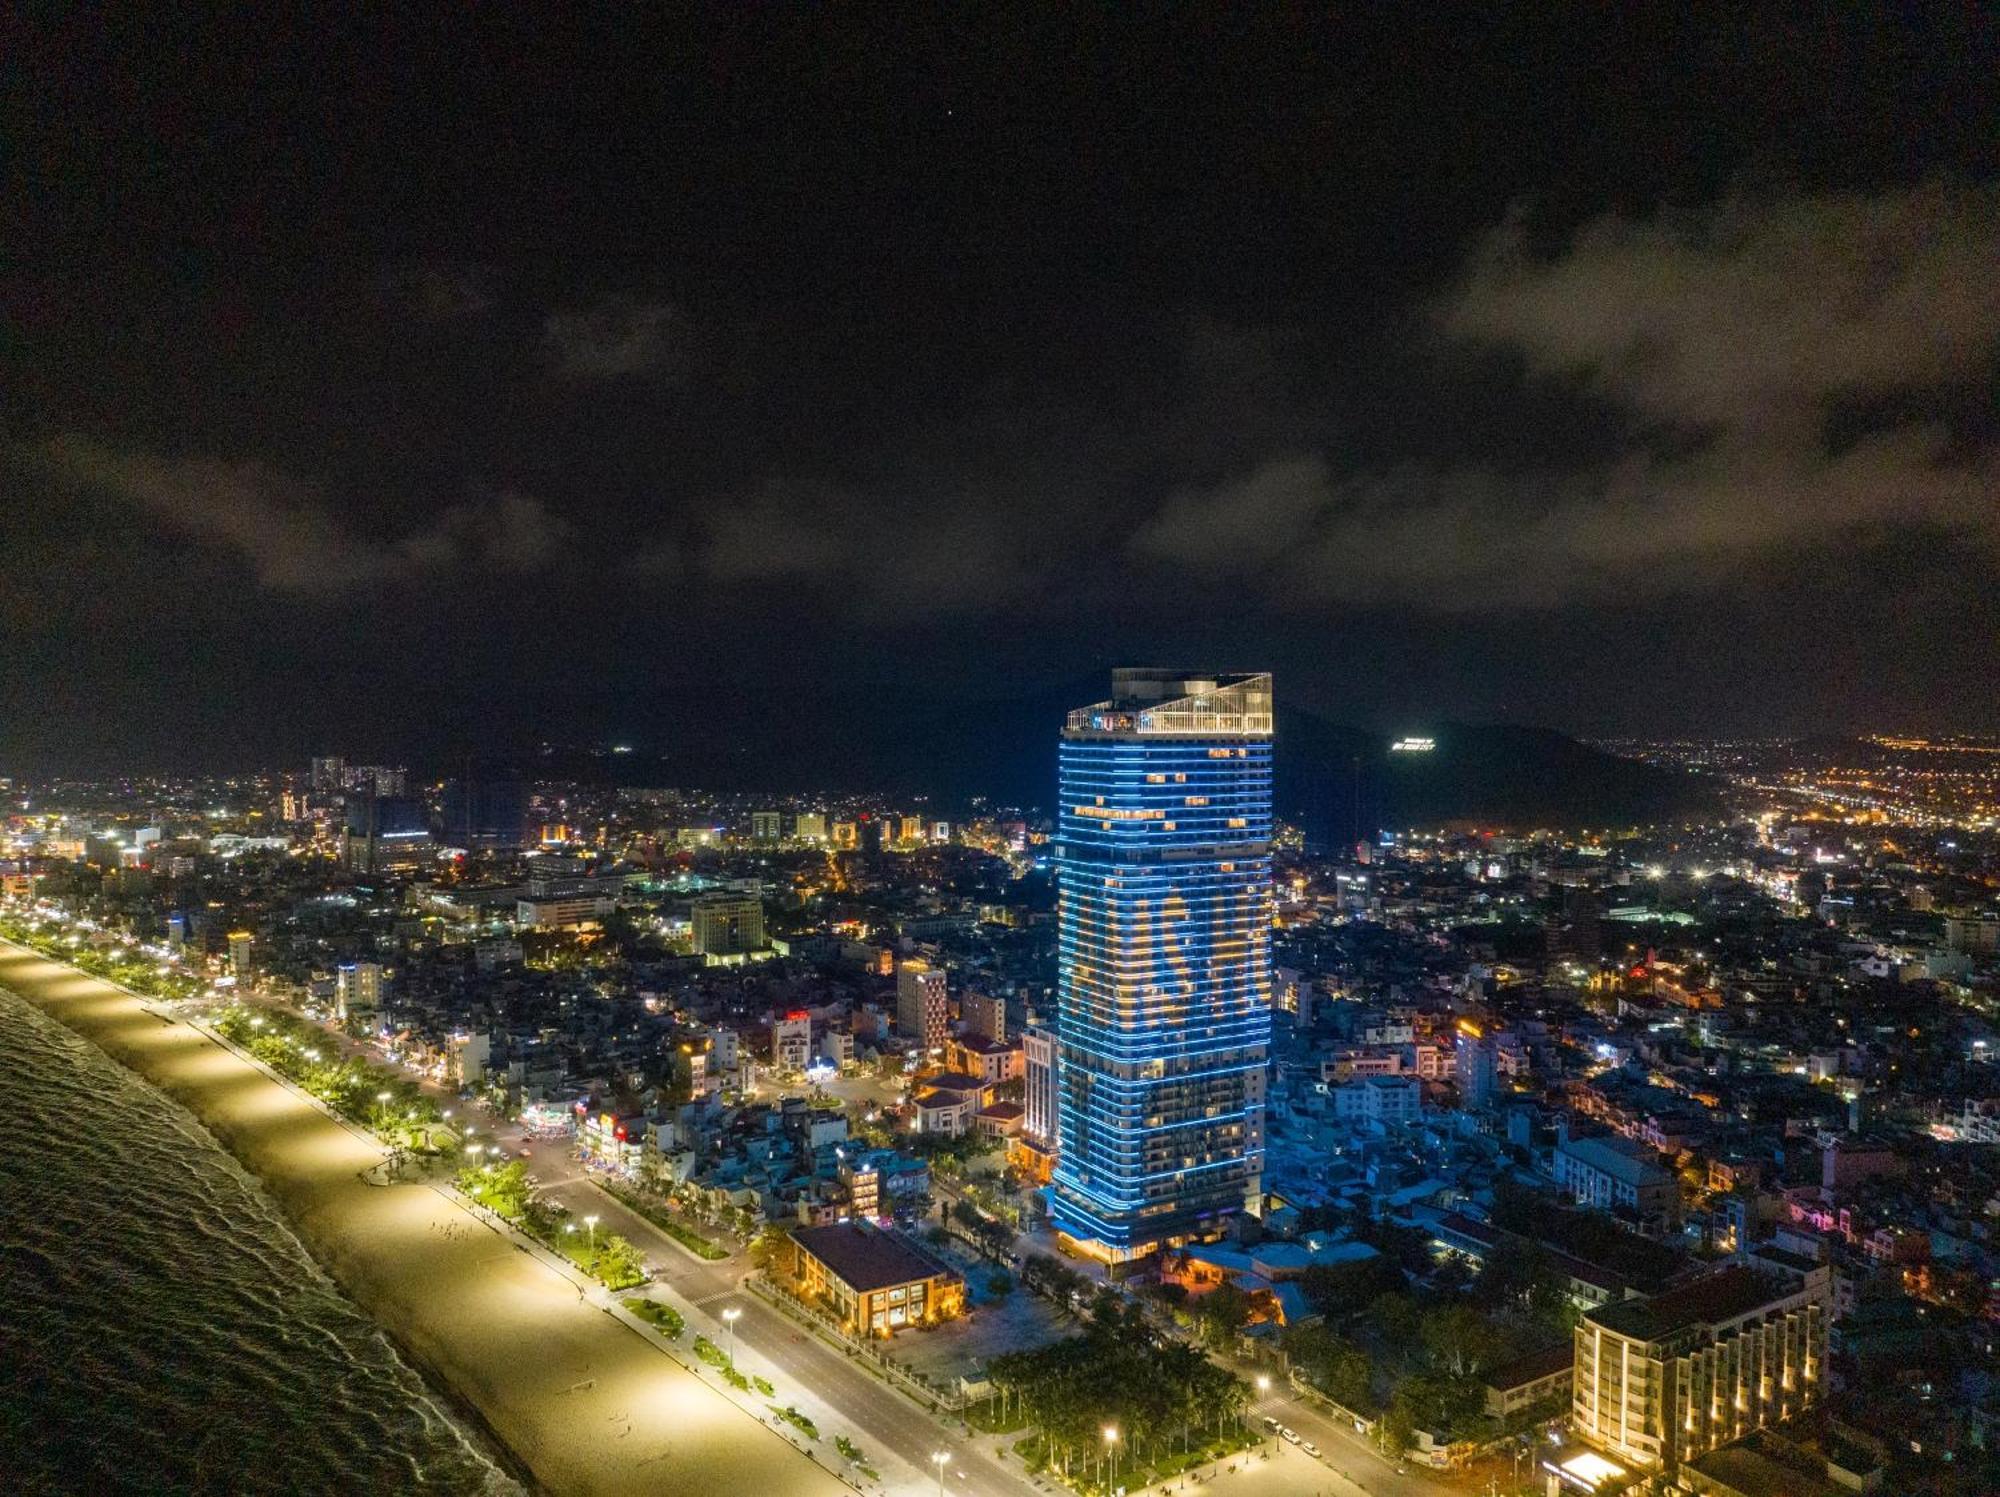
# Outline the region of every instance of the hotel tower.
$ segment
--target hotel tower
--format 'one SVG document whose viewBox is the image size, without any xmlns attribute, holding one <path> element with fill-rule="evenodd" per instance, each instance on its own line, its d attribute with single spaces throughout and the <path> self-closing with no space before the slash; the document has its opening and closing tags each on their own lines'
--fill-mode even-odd
<svg viewBox="0 0 2000 1497">
<path fill-rule="evenodd" d="M 1162 1243 L 1207 1235 L 1259 1189 L 1271 987 L 1272 683 L 1268 673 L 1206 677 L 1171 671 L 1114 671 L 1112 699 L 1069 713 L 1059 749 L 1059 1153 L 1051 1189 L 1054 1224 L 1086 1250 L 1116 1262 L 1139 1257 Z"/>
</svg>

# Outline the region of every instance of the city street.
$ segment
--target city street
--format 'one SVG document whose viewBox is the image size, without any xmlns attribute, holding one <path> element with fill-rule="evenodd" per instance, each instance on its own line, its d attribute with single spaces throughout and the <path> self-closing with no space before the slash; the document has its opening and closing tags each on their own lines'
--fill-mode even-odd
<svg viewBox="0 0 2000 1497">
<path fill-rule="evenodd" d="M 962 1424 L 942 1422 L 848 1355 L 817 1338 L 739 1284 L 750 1266 L 740 1251 L 719 1263 L 700 1259 L 592 1182 L 565 1139 L 535 1139 L 514 1120 L 502 1118 L 481 1104 L 460 1102 L 440 1086 L 424 1081 L 424 1090 L 454 1110 L 456 1124 L 477 1130 L 471 1136 L 499 1147 L 505 1160 L 522 1160 L 540 1192 L 578 1217 L 597 1216 L 601 1230 L 626 1237 L 645 1255 L 664 1299 L 686 1314 L 690 1328 L 722 1346 L 730 1338 L 720 1311 L 737 1308 L 734 1341 L 740 1370 L 767 1375 L 786 1401 L 805 1393 L 839 1415 L 824 1437 L 847 1434 L 881 1470 L 880 1452 L 892 1453 L 922 1475 L 921 1490 L 935 1493 L 933 1454 L 942 1448 L 953 1456 L 946 1468 L 946 1497 L 1011 1497 L 1050 1489 L 976 1445 Z M 346 1052 L 380 1064 L 389 1063 L 378 1047 L 366 1045 L 327 1026 L 328 1039 Z"/>
<path fill-rule="evenodd" d="M 741 1253 L 721 1262 L 702 1261 L 586 1178 L 564 1142 L 526 1139 L 517 1125 L 495 1127 L 481 1126 L 515 1159 L 526 1149 L 529 1173 L 548 1197 L 579 1215 L 597 1215 L 600 1229 L 627 1237 L 644 1252 L 667 1299 L 687 1315 L 690 1327 L 722 1345 L 729 1334 L 719 1316 L 725 1307 L 738 1309 L 734 1341 L 741 1370 L 768 1376 L 786 1398 L 803 1389 L 839 1413 L 841 1423 L 824 1431 L 828 1439 L 845 1432 L 866 1452 L 890 1451 L 919 1472 L 933 1472 L 932 1453 L 949 1449 L 946 1494 L 1018 1494 L 1043 1490 L 1016 1467 L 1005 1467 L 954 1423 L 949 1428 L 851 1357 L 833 1348 L 739 1285 L 749 1266 Z"/>
<path fill-rule="evenodd" d="M 1364 1436 L 1357 1433 L 1349 1423 L 1337 1419 L 1275 1380 L 1271 1391 L 1256 1398 L 1252 1406 L 1255 1418 L 1271 1417 L 1321 1448 L 1322 1459 L 1314 1463 L 1339 1481 L 1327 1489 L 1348 1497 L 1357 1492 L 1374 1497 L 1462 1497 L 1462 1490 L 1413 1465 L 1401 1472 Z M 1287 1445 L 1286 1450 L 1306 1461 L 1313 1459 Z"/>
<path fill-rule="evenodd" d="M 826 1437 L 845 1433 L 870 1455 L 886 1450 L 922 1473 L 933 1472 L 932 1452 L 949 1449 L 946 1493 L 1017 1495 L 1055 1490 L 992 1453 L 1006 1440 L 967 1432 L 964 1425 L 932 1415 L 859 1362 L 813 1335 L 740 1284 L 750 1265 L 740 1251 L 717 1263 L 702 1260 L 592 1182 L 565 1139 L 538 1139 L 478 1104 L 459 1103 L 428 1082 L 425 1088 L 469 1123 L 508 1160 L 522 1159 L 541 1193 L 580 1217 L 596 1215 L 601 1230 L 622 1235 L 639 1247 L 655 1271 L 654 1285 L 687 1317 L 691 1329 L 722 1345 L 728 1336 L 720 1311 L 736 1307 L 735 1345 L 742 1370 L 767 1375 L 787 1400 L 804 1392 L 838 1416 Z M 1224 1466 L 1225 1491 L 1324 1492 L 1342 1497 L 1462 1497 L 1463 1490 L 1412 1464 L 1401 1470 L 1350 1425 L 1274 1380 L 1273 1388 L 1253 1401 L 1255 1417 L 1270 1415 L 1322 1449 L 1319 1460 L 1276 1440 L 1272 1462 L 1245 1460 L 1233 1474 Z M 350 1052 L 383 1062 L 380 1051 L 329 1030 L 329 1036 Z M 1052 1250 L 1053 1242 L 1021 1238 L 1027 1250 Z M 940 1200 L 957 1199 L 950 1181 L 938 1181 Z M 1065 1258 L 1088 1273 L 1093 1264 Z M 927 1474 L 921 1490 L 934 1491 Z M 1324 1488 L 1301 1484 L 1323 1480 Z"/>
</svg>

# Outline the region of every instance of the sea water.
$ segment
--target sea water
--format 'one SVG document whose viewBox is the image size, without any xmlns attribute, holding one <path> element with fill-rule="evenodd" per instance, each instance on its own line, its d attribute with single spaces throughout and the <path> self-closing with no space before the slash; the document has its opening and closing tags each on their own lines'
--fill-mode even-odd
<svg viewBox="0 0 2000 1497">
<path fill-rule="evenodd" d="M 518 1494 L 521 1490 L 444 1407 L 373 1322 L 319 1269 L 256 1181 L 184 1109 L 27 1002 L 0 988 L 0 1491 L 11 1493 L 311 1493 Z"/>
</svg>

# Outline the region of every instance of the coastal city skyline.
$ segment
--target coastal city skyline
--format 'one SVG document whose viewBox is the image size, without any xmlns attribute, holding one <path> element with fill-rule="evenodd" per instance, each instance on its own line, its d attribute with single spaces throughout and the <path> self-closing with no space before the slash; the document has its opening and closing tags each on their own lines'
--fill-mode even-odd
<svg viewBox="0 0 2000 1497">
<path fill-rule="evenodd" d="M 0 70 L 0 390 L 0 1493 L 66 1497 L 1992 1497 L 2000 1483 L 2000 22 L 1990 7 L 514 7 L 25 9 Z"/>
<path fill-rule="evenodd" d="M 1985 1476 L 1894 1453 L 1914 1420 L 1940 1441 L 1983 1408 L 1976 1391 L 1923 1414 L 1880 1363 L 1908 1316 L 1933 1317 L 1927 1375 L 1977 1376 L 1992 1299 L 1983 1247 L 1960 1241 L 1943 1167 L 1996 1190 L 1991 982 L 2000 972 L 2000 743 L 1889 736 L 1837 747 L 1694 740 L 1626 746 L 1616 763 L 1684 778 L 1687 809 L 1669 824 L 1576 830 L 1378 824 L 1344 844 L 1274 809 L 1286 741 L 1271 676 L 1122 669 L 1104 698 L 1039 724 L 1055 798 L 1041 808 L 881 795 L 727 794 L 469 767 L 443 780 L 323 752 L 294 772 L 204 781 L 7 781 L 0 863 L 0 992 L 11 990 L 191 1105 L 308 1231 L 357 1299 L 424 1346 L 423 1370 L 475 1399 L 500 1448 L 446 1428 L 420 1458 L 392 1443 L 339 1459 L 302 1446 L 294 1472 L 423 1458 L 448 1490 L 507 1491 L 512 1470 L 559 1490 L 659 1490 L 677 1438 L 670 1490 L 700 1488 L 707 1462 L 760 1463 L 773 1490 L 900 1491 L 1029 1492 L 1041 1471 L 1088 1497 L 1116 1489 L 1113 1455 L 1155 1482 L 1183 1470 L 1252 1494 L 1330 1478 L 1341 1493 L 1680 1492 L 1683 1478 L 1813 1494 L 1809 1465 L 1977 1492 Z M 1378 746 L 1483 792 L 1453 739 L 1405 734 Z M 486 1235 L 516 1238 L 526 1279 L 503 1290 L 472 1267 Z M 523 1335 L 549 1347 L 536 1377 L 489 1381 Z M 47 1035 L 13 1028 L 8 1044 L 33 1099 Z M 1045 1402 L 1082 1365 L 1099 1380 L 1077 1408 Z M 425 1284 L 426 1310 L 385 1308 L 398 1275 Z M 209 1097 L 195 1080 L 231 1057 L 250 1070 Z M 618 1421 L 633 1455 L 604 1452 L 589 1419 Z M 669 1428 L 628 1409 L 674 1387 Z M 180 1274 L 191 1293 L 225 1263 L 196 1257 Z M 1157 1385 L 1189 1402 L 1168 1414 L 1134 1398 Z"/>
</svg>

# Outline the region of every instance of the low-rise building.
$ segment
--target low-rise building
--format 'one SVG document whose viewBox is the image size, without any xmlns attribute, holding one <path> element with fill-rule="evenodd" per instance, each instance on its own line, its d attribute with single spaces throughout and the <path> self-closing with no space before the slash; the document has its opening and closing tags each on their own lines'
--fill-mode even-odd
<svg viewBox="0 0 2000 1497">
<path fill-rule="evenodd" d="M 849 1334 L 887 1336 L 907 1326 L 931 1324 L 957 1316 L 965 1306 L 963 1278 L 902 1235 L 849 1222 L 795 1229 L 789 1235 L 794 1250 L 790 1277 L 799 1296 L 830 1311 Z"/>
<path fill-rule="evenodd" d="M 1342 1120 L 1382 1127 L 1402 1126 L 1416 1121 L 1422 1110 L 1422 1084 L 1415 1076 L 1371 1076 L 1336 1088 L 1333 1093 L 1336 1117 Z"/>
<path fill-rule="evenodd" d="M 515 914 L 517 924 L 525 928 L 544 929 L 569 928 L 600 921 L 614 909 L 614 901 L 609 896 L 597 894 L 524 897 L 516 901 Z"/>
<path fill-rule="evenodd" d="M 1508 1419 L 1538 1404 L 1551 1401 L 1570 1403 L 1573 1398 L 1575 1348 L 1573 1344 L 1565 1343 L 1509 1362 L 1488 1372 L 1483 1379 L 1486 1415 L 1498 1419 Z"/>
<path fill-rule="evenodd" d="M 1021 1044 L 970 1036 L 957 1041 L 952 1048 L 952 1062 L 956 1070 L 978 1077 L 989 1085 L 1022 1078 L 1024 1072 L 1024 1052 Z"/>
<path fill-rule="evenodd" d="M 803 1071 L 809 1062 L 811 1050 L 811 1017 L 806 1010 L 794 1010 L 773 1021 L 771 1035 L 771 1057 L 774 1067 L 781 1071 Z"/>
<path fill-rule="evenodd" d="M 1572 1200 L 1591 1207 L 1626 1214 L 1647 1230 L 1659 1231 L 1679 1218 L 1679 1198 L 1675 1177 L 1655 1162 L 1646 1146 L 1628 1138 L 1564 1138 L 1555 1149 L 1552 1162 L 1555 1182 Z"/>
</svg>

